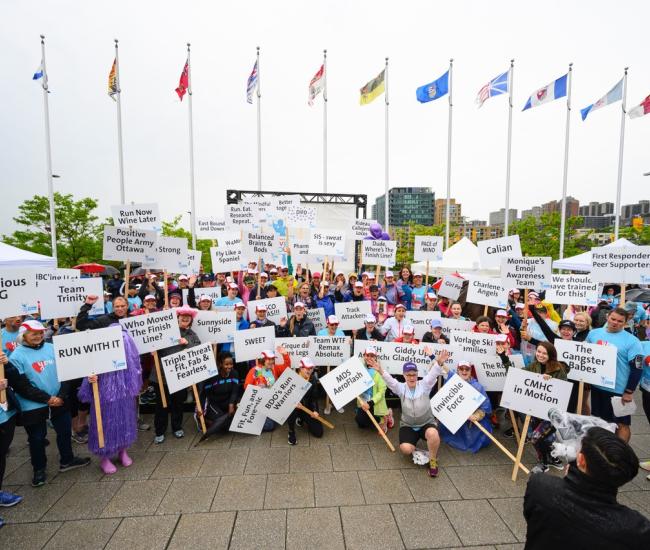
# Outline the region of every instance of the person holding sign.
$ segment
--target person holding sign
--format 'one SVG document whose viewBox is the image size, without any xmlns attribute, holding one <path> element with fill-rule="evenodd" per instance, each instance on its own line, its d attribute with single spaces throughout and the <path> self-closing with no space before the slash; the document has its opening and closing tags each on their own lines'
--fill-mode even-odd
<svg viewBox="0 0 650 550">
<path fill-rule="evenodd" d="M 384 337 L 376 327 L 376 319 L 374 315 L 370 314 L 364 320 L 364 328 L 357 331 L 355 338 L 355 340 L 366 340 L 383 341 Z"/>
<path fill-rule="evenodd" d="M 227 290 L 228 288 L 227 296 L 223 296 L 215 301 L 215 306 L 233 306 L 237 303 L 243 303 L 243 300 L 237 296 L 238 292 L 238 287 L 236 283 L 232 282 L 228 284 Z"/>
<path fill-rule="evenodd" d="M 300 361 L 299 373 L 302 378 L 310 382 L 311 386 L 302 398 L 300 402 L 301 408 L 296 407 L 287 419 L 288 433 L 288 443 L 291 445 L 297 445 L 297 439 L 295 429 L 296 425 L 305 426 L 310 434 L 314 437 L 321 438 L 324 432 L 323 424 L 316 419 L 319 417 L 317 393 L 318 376 L 315 372 L 315 366 L 312 360 L 307 357 L 303 357 Z M 312 411 L 309 415 L 305 409 Z"/>
<path fill-rule="evenodd" d="M 387 319 L 385 315 L 380 315 L 379 319 L 381 322 L 379 329 L 387 342 L 391 342 L 397 338 L 402 336 L 403 330 L 406 325 L 411 323 L 404 320 L 406 308 L 403 304 L 399 304 L 395 307 L 394 316 Z"/>
<path fill-rule="evenodd" d="M 24 320 L 24 316 L 13 316 L 5 319 L 1 333 L 2 349 L 1 351 L 9 357 L 16 348 L 18 346 L 16 341 L 18 337 L 20 327 Z"/>
<path fill-rule="evenodd" d="M 418 380 L 418 368 L 416 364 L 411 362 L 405 363 L 403 367 L 404 383 L 399 382 L 383 369 L 377 358 L 366 358 L 366 364 L 380 373 L 389 388 L 401 401 L 402 414 L 400 420 L 399 440 L 400 450 L 403 454 L 410 456 L 416 449 L 417 442 L 421 439 L 426 441 L 430 459 L 428 473 L 430 477 L 438 477 L 437 455 L 440 444 L 440 438 L 438 430 L 438 423 L 433 415 L 430 404 L 429 394 L 442 370 L 442 366 L 449 357 L 449 353 L 443 349 L 436 358 L 429 347 L 425 347 L 425 353 L 430 356 L 432 362 L 430 370 L 422 380 Z"/>
<path fill-rule="evenodd" d="M 2 491 L 2 487 L 6 466 L 6 458 L 14 436 L 16 423 L 16 410 L 8 401 L 0 405 L 0 506 L 5 507 L 10 507 L 16 505 L 22 501 L 22 496 L 6 491 Z M 9 381 L 4 377 L 0 379 L 0 391 L 5 393 L 13 391 L 9 388 Z M 5 353 L 0 350 L 0 366 L 4 366 L 8 363 L 8 359 Z M 4 526 L 4 520 L 0 517 L 0 527 Z"/>
<path fill-rule="evenodd" d="M 315 336 L 316 334 L 314 323 L 306 317 L 306 308 L 304 302 L 296 301 L 293 306 L 293 315 L 289 321 L 283 326 L 278 327 L 277 334 L 278 337 L 300 337 Z"/>
<path fill-rule="evenodd" d="M 406 325 L 403 329 L 402 336 L 394 339 L 393 342 L 398 343 L 412 344 L 414 345 L 419 344 L 419 340 L 414 337 L 415 333 L 415 328 L 411 325 Z"/>
<path fill-rule="evenodd" d="M 368 412 L 373 415 L 382 430 L 386 433 L 388 429 L 393 427 L 394 423 L 392 409 L 388 408 L 385 396 L 387 385 L 379 371 L 370 365 L 377 360 L 377 352 L 374 346 L 370 345 L 364 350 L 363 361 L 365 366 L 374 382 L 373 386 L 360 395 L 357 402 L 359 406 L 355 410 L 355 420 L 360 429 L 374 428 L 374 425 L 368 416 Z"/>
<path fill-rule="evenodd" d="M 430 343 L 449 344 L 450 341 L 448 337 L 442 332 L 443 328 L 441 320 L 436 318 L 432 318 L 430 323 L 431 329 L 424 334 L 422 338 L 422 343 Z"/>
<path fill-rule="evenodd" d="M 132 461 L 126 450 L 136 441 L 138 428 L 137 423 L 138 414 L 136 398 L 139 394 L 142 383 L 142 376 L 139 353 L 133 340 L 126 330 L 122 329 L 122 334 L 127 368 L 98 375 L 93 375 L 84 380 L 78 392 L 80 402 L 90 404 L 88 448 L 93 454 L 101 458 L 100 467 L 104 474 L 109 475 L 116 473 L 117 469 L 111 460 L 116 454 L 124 467 L 131 467 Z M 100 447 L 96 421 L 96 416 L 92 384 L 97 382 L 104 438 L 104 446 Z"/>
<path fill-rule="evenodd" d="M 108 327 L 122 319 L 128 317 L 129 308 L 129 304 L 125 298 L 120 296 L 116 298 L 112 301 L 112 312 L 105 315 L 99 316 L 93 319 L 89 317 L 89 312 L 94 304 L 100 298 L 96 295 L 88 295 L 77 316 L 76 326 L 79 331 L 96 329 Z"/>
</svg>

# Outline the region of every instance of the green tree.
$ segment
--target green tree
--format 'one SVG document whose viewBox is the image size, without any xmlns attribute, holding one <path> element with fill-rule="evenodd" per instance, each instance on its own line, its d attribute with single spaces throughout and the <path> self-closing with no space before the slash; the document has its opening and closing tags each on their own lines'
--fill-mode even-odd
<svg viewBox="0 0 650 550">
<path fill-rule="evenodd" d="M 87 197 L 75 202 L 71 194 L 54 193 L 57 241 L 57 254 L 59 267 L 71 267 L 80 263 L 97 261 L 101 259 L 102 235 L 103 227 L 93 213 L 97 206 L 97 201 Z M 31 199 L 27 199 L 18 208 L 18 216 L 12 218 L 21 228 L 8 235 L 3 235 L 3 241 L 10 245 L 41 254 L 52 256 L 50 219 L 48 197 L 36 195 Z"/>
<path fill-rule="evenodd" d="M 621 227 L 619 231 L 619 237 L 627 239 L 636 245 L 650 245 L 650 226 L 645 225 L 638 229 L 631 226 L 625 227 Z"/>
<path fill-rule="evenodd" d="M 518 234 L 520 238 L 522 254 L 533 256 L 550 256 L 554 259 L 559 259 L 560 229 L 560 213 L 552 213 L 543 215 L 538 219 L 531 216 L 510 225 L 509 235 Z M 566 219 L 564 252 L 564 256 L 569 257 L 589 250 L 594 244 L 585 236 L 576 238 L 576 229 L 582 226 L 584 220 L 580 217 L 570 217 Z"/>
<path fill-rule="evenodd" d="M 162 221 L 162 235 L 164 236 L 186 238 L 188 243 L 188 248 L 191 247 L 191 233 L 180 225 L 182 217 L 182 215 L 178 215 L 169 222 Z M 212 244 L 211 240 L 196 240 L 196 250 L 201 251 L 202 255 L 201 261 L 207 273 L 211 270 L 210 248 Z"/>
</svg>

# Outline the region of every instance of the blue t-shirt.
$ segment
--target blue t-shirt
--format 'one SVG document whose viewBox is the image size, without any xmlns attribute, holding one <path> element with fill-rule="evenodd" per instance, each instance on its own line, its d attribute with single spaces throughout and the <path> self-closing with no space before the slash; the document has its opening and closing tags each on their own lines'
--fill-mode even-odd
<svg viewBox="0 0 650 550">
<path fill-rule="evenodd" d="M 17 343 L 16 341 L 19 333 L 18 331 L 12 332 L 7 331 L 4 327 L 1 332 L 2 334 L 2 350 L 9 358 L 13 351 L 17 348 Z"/>
<path fill-rule="evenodd" d="M 613 333 L 607 331 L 606 327 L 594 329 L 589 332 L 585 341 L 589 343 L 595 343 L 604 342 L 616 346 L 617 350 L 616 384 L 614 389 L 598 386 L 594 386 L 602 390 L 621 394 L 625 391 L 630 373 L 630 367 L 629 362 L 637 356 L 643 354 L 641 343 L 636 336 L 624 331 Z"/>
<path fill-rule="evenodd" d="M 243 300 L 241 298 L 237 297 L 231 300 L 228 296 L 223 296 L 225 297 L 218 298 L 214 303 L 215 306 L 233 306 L 238 303 L 243 303 Z"/>
<path fill-rule="evenodd" d="M 11 362 L 21 374 L 24 374 L 34 386 L 42 390 L 50 395 L 57 395 L 60 389 L 60 383 L 58 379 L 55 361 L 55 357 L 53 345 L 46 342 L 41 348 L 36 349 L 22 345 L 17 348 L 13 353 L 11 357 Z M 29 400 L 16 393 L 21 410 L 27 411 L 48 406 L 46 404 Z"/>
<path fill-rule="evenodd" d="M 650 392 L 650 341 L 646 340 L 640 342 L 644 356 L 643 370 L 641 382 L 641 387 L 646 391 Z"/>
<path fill-rule="evenodd" d="M 319 330 L 317 334 L 317 336 L 330 336 L 330 335 L 327 328 L 322 328 L 324 329 Z M 337 328 L 337 329 L 334 335 L 336 337 L 344 337 L 345 335 L 343 331 Z"/>
</svg>

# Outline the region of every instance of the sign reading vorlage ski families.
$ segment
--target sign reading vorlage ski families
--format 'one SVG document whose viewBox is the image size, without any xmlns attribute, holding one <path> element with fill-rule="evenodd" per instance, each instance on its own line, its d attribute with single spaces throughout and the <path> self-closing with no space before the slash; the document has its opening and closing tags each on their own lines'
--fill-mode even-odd
<svg viewBox="0 0 650 550">
<path fill-rule="evenodd" d="M 504 386 L 507 372 L 499 356 L 495 355 L 488 355 L 480 353 L 465 353 L 463 357 L 465 360 L 469 361 L 474 365 L 478 382 L 483 386 L 486 391 L 502 391 Z"/>
<path fill-rule="evenodd" d="M 236 313 L 233 311 L 228 312 L 216 311 L 207 311 L 199 310 L 192 324 L 192 329 L 197 335 L 202 343 L 229 343 L 234 341 L 234 334 L 236 330 Z"/>
<path fill-rule="evenodd" d="M 220 273 L 239 270 L 242 264 L 242 244 L 240 232 L 223 232 L 218 239 L 218 246 L 210 248 L 210 253 L 213 273 Z"/>
<path fill-rule="evenodd" d="M 396 261 L 396 253 L 397 245 L 396 241 L 374 240 L 362 240 L 362 263 L 366 265 L 377 265 L 387 267 L 392 267 Z"/>
<path fill-rule="evenodd" d="M 480 259 L 481 268 L 500 268 L 501 258 L 508 257 L 522 257 L 519 235 L 510 235 L 510 236 L 479 241 L 477 243 Z"/>
<path fill-rule="evenodd" d="M 427 261 L 437 263 L 443 261 L 443 238 L 440 236 L 415 236 L 414 247 L 414 259 L 416 262 L 423 261 Z"/>
<path fill-rule="evenodd" d="M 345 256 L 345 249 L 346 239 L 345 232 L 329 229 L 325 230 L 312 230 L 309 243 L 309 254 L 317 256 L 326 256 L 330 258 L 341 257 Z"/>
<path fill-rule="evenodd" d="M 88 315 L 101 315 L 105 314 L 104 305 L 102 279 L 98 277 L 62 281 L 51 280 L 39 283 L 36 295 L 40 303 L 41 313 L 41 319 L 52 319 L 77 316 L 88 295 L 98 296 L 98 300 L 91 307 Z"/>
<path fill-rule="evenodd" d="M 271 391 L 270 389 L 257 386 L 250 384 L 246 388 L 235 413 L 229 429 L 229 431 L 253 435 L 260 435 L 262 431 L 266 418 L 266 414 L 264 408 L 264 404 L 268 401 Z"/>
<path fill-rule="evenodd" d="M 560 274 L 553 274 L 551 286 L 545 286 L 546 294 L 546 301 L 555 304 L 559 304 L 593 306 L 597 304 L 598 298 L 598 284 L 592 281 L 590 275 Z"/>
<path fill-rule="evenodd" d="M 552 257 L 536 257 L 529 256 L 525 257 L 501 257 L 501 279 L 504 285 L 509 288 L 540 290 L 551 284 L 552 278 Z"/>
<path fill-rule="evenodd" d="M 229 204 L 224 206 L 224 209 L 226 225 L 232 230 L 247 230 L 258 227 L 259 224 L 257 207 L 253 204 Z"/>
<path fill-rule="evenodd" d="M 283 424 L 288 418 L 302 398 L 311 386 L 311 383 L 303 378 L 300 374 L 290 369 L 286 369 L 269 390 L 270 394 L 269 398 L 264 404 L 263 410 L 268 418 L 270 418 L 279 424 Z"/>
<path fill-rule="evenodd" d="M 599 247 L 591 249 L 592 263 L 591 278 L 594 282 L 605 283 L 650 284 L 650 246 L 636 246 L 634 247 Z"/>
<path fill-rule="evenodd" d="M 476 333 L 472 332 L 452 331 L 450 334 L 450 344 L 459 346 L 467 353 L 477 353 L 491 355 L 496 355 L 496 334 Z"/>
<path fill-rule="evenodd" d="M 159 212 L 158 204 L 152 203 L 143 204 L 113 205 L 111 208 L 114 226 L 119 226 L 160 231 L 162 227 Z"/>
<path fill-rule="evenodd" d="M 324 376 L 320 380 L 322 386 L 326 392 L 336 409 L 341 409 L 348 403 L 363 393 L 374 385 L 374 383 L 368 371 L 360 360 L 356 357 L 352 357 Z"/>
<path fill-rule="evenodd" d="M 421 340 L 425 333 L 431 330 L 431 323 L 432 319 L 440 319 L 441 315 L 439 311 L 432 311 L 421 310 L 417 311 L 405 311 L 405 319 L 414 327 L 415 331 L 414 337 L 419 340 Z"/>
<path fill-rule="evenodd" d="M 339 321 L 339 329 L 343 331 L 348 330 L 354 330 L 364 328 L 364 321 L 366 317 L 371 314 L 371 305 L 369 301 L 360 301 L 356 302 L 335 303 L 335 314 Z"/>
<path fill-rule="evenodd" d="M 463 287 L 465 279 L 451 275 L 445 275 L 438 291 L 438 295 L 449 299 L 453 301 L 457 300 Z"/>
<path fill-rule="evenodd" d="M 506 308 L 508 303 L 508 290 L 501 284 L 501 280 L 496 278 L 474 277 L 468 281 L 467 302 L 476 304 L 485 305 L 498 308 Z"/>
<path fill-rule="evenodd" d="M 352 239 L 356 241 L 363 240 L 370 234 L 370 226 L 375 223 L 377 223 L 376 220 L 356 219 L 349 225 L 347 229 L 347 233 Z"/>
<path fill-rule="evenodd" d="M 217 366 L 211 344 L 208 343 L 197 346 L 187 348 L 177 353 L 161 357 L 161 365 L 163 369 L 165 380 L 171 393 L 175 392 L 201 382 L 218 374 Z"/>
<path fill-rule="evenodd" d="M 249 300 L 247 305 L 248 311 L 248 316 L 249 320 L 253 320 L 257 319 L 256 310 L 257 306 L 265 306 L 267 309 L 266 314 L 266 318 L 277 325 L 279 325 L 281 318 L 287 318 L 287 312 L 286 301 L 284 297 L 278 296 L 279 297 L 256 300 Z"/>
<path fill-rule="evenodd" d="M 120 261 L 124 262 L 128 261 L 146 263 L 155 261 L 155 249 L 158 237 L 156 231 L 151 230 L 137 229 L 122 227 L 104 226 L 103 249 L 102 259 L 110 261 Z"/>
<path fill-rule="evenodd" d="M 53 343 L 57 373 L 60 382 L 89 376 L 93 374 L 99 374 L 126 369 L 127 367 L 121 328 L 116 326 L 91 330 L 62 335 L 54 335 Z"/>
<path fill-rule="evenodd" d="M 266 327 L 236 331 L 234 334 L 234 343 L 235 355 L 238 362 L 253 360 L 259 357 L 260 353 L 265 350 L 273 351 L 275 348 L 275 329 L 271 326 Z"/>
<path fill-rule="evenodd" d="M 241 245 L 242 261 L 257 261 L 260 257 L 264 263 L 274 263 L 276 256 L 280 251 L 279 245 L 276 234 L 272 231 L 263 231 L 244 231 Z"/>
<path fill-rule="evenodd" d="M 612 345 L 604 345 L 556 339 L 554 344 L 557 350 L 558 360 L 566 363 L 570 369 L 567 375 L 569 379 L 614 389 L 615 385 L 617 364 L 617 348 Z"/>
<path fill-rule="evenodd" d="M 36 282 L 35 281 L 35 271 L 32 269 L 0 269 L 0 316 L 2 319 L 14 316 L 32 314 L 38 312 L 38 307 L 34 298 Z"/>
<path fill-rule="evenodd" d="M 283 338 L 276 338 L 275 341 L 276 346 L 281 346 L 285 348 L 291 359 L 291 367 L 295 369 L 299 367 L 300 361 L 303 357 L 309 357 L 310 337 L 287 337 Z"/>
<path fill-rule="evenodd" d="M 475 412 L 482 404 L 486 397 L 469 384 L 464 381 L 458 376 L 454 375 L 449 379 L 430 401 L 432 411 L 435 417 L 451 432 L 455 434 L 468 420 L 469 416 Z"/>
<path fill-rule="evenodd" d="M 152 261 L 147 260 L 143 262 L 142 267 L 149 268 L 155 268 L 165 270 L 171 273 L 183 273 L 187 268 L 188 247 L 186 238 L 176 237 L 161 237 L 158 238 L 154 254 L 155 259 Z"/>
<path fill-rule="evenodd" d="M 350 358 L 350 342 L 348 337 L 324 336 L 315 336 L 310 338 L 309 356 L 314 362 L 315 366 L 337 366 Z"/>
<path fill-rule="evenodd" d="M 217 239 L 221 238 L 222 233 L 229 231 L 226 225 L 226 220 L 214 218 L 215 217 L 201 217 L 197 218 L 196 237 L 202 239 Z"/>
<path fill-rule="evenodd" d="M 544 420 L 548 419 L 548 413 L 550 409 L 557 409 L 566 413 L 573 383 L 553 378 L 545 380 L 543 375 L 516 368 L 510 368 L 507 374 L 501 400 L 500 406 L 509 409 Z"/>
<path fill-rule="evenodd" d="M 172 346 L 177 344 L 181 337 L 175 310 L 170 309 L 123 319 L 119 320 L 120 325 L 128 332 L 133 339 L 140 354 L 148 353 Z"/>
</svg>

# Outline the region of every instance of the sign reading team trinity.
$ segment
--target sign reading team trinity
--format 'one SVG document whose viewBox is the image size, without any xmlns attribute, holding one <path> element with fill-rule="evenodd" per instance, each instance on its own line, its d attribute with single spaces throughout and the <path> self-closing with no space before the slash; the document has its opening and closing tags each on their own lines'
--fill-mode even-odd
<svg viewBox="0 0 650 550">
<path fill-rule="evenodd" d="M 88 315 L 104 315 L 104 309 L 102 278 L 85 278 L 63 281 L 53 280 L 43 281 L 39 284 L 36 293 L 41 309 L 41 318 L 46 319 L 52 319 L 76 316 L 88 295 L 95 295 L 99 298 L 91 307 Z"/>
</svg>

